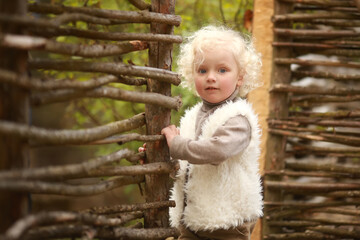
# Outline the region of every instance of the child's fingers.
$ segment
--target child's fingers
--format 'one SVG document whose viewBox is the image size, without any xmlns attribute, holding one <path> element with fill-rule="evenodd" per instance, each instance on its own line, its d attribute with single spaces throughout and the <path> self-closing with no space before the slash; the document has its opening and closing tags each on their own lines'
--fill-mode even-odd
<svg viewBox="0 0 360 240">
<path fill-rule="evenodd" d="M 144 152 L 146 151 L 146 142 L 145 144 L 144 142 L 143 147 L 139 147 L 138 150 L 138 152 L 141 152 L 139 153 Z M 143 165 L 145 163 L 145 159 L 140 159 L 139 162 L 140 165 Z"/>
</svg>

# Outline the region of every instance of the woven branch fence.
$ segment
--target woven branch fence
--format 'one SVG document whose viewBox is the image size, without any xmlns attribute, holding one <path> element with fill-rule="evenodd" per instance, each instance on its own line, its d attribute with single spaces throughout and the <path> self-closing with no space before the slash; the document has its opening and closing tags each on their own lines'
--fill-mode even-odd
<svg viewBox="0 0 360 240">
<path fill-rule="evenodd" d="M 263 221 L 263 238 L 273 240 L 288 239 L 359 239 L 360 235 L 360 94 L 360 23 L 360 2 L 351 0 L 276 0 L 273 19 L 274 25 L 273 59 L 274 67 L 271 87 L 269 128 L 270 138 L 268 142 L 264 185 L 265 189 L 265 215 Z"/>
<path fill-rule="evenodd" d="M 60 5 L 40 3 L 28 3 L 22 0 L 13 1 L 0 1 L 0 48 L 1 52 L 0 73 L 0 169 L 1 239 L 99 238 L 104 239 L 164 239 L 178 234 L 175 229 L 169 228 L 168 217 L 168 207 L 174 207 L 175 202 L 168 201 L 170 183 L 168 174 L 177 170 L 177 165 L 169 162 L 168 150 L 163 136 L 159 135 L 161 129 L 170 123 L 170 111 L 179 109 L 181 105 L 180 97 L 171 97 L 171 84 L 177 85 L 181 82 L 179 76 L 171 71 L 171 53 L 173 44 L 182 42 L 182 38 L 173 34 L 173 26 L 179 26 L 182 19 L 174 14 L 175 0 L 152 0 L 151 4 L 138 0 L 128 0 L 138 11 L 111 10 L 89 7 L 72 7 Z M 108 99 L 145 104 L 145 111 L 130 118 L 108 123 L 100 126 L 78 130 L 58 129 L 54 130 L 32 125 L 29 112 L 34 106 L 38 106 L 83 98 Z M 49 211 L 29 215 L 24 213 L 27 194 L 59 195 L 76 197 L 98 195 L 129 184 L 140 185 L 144 190 L 146 202 L 128 205 L 98 206 L 80 211 Z M 111 154 L 93 158 L 86 162 L 54 166 L 50 164 L 44 167 L 26 168 L 29 149 L 40 146 L 83 145 L 94 145 L 116 143 L 125 143 L 132 141 L 142 141 L 147 143 L 146 155 L 119 146 L 119 150 Z M 121 55 L 142 50 L 149 50 L 148 66 L 141 66 L 119 62 L 104 62 L 101 58 Z M 121 24 L 146 24 L 150 32 L 139 33 L 103 31 L 93 30 L 92 25 L 107 27 Z M 88 73 L 97 73 L 97 77 L 84 81 L 69 79 L 58 79 L 45 75 L 46 70 L 69 71 Z M 28 58 L 27 51 L 37 51 L 72 56 L 66 61 L 47 58 Z M 91 40 L 91 44 L 69 43 L 57 41 L 58 36 L 70 36 L 74 38 Z M 146 86 L 147 91 L 139 92 L 115 87 L 110 83 L 119 83 L 136 86 Z M 68 181 L 75 179 L 96 179 L 90 184 L 72 184 Z M 146 126 L 146 134 L 126 133 Z M 122 159 L 129 160 L 130 166 L 115 165 Z M 28 71 L 41 71 L 43 75 L 29 76 Z M 87 23 L 88 28 L 77 27 L 77 22 Z M 134 225 L 134 219 L 143 219 L 144 225 L 138 220 Z M 144 164 L 139 164 L 139 159 L 146 159 Z"/>
</svg>

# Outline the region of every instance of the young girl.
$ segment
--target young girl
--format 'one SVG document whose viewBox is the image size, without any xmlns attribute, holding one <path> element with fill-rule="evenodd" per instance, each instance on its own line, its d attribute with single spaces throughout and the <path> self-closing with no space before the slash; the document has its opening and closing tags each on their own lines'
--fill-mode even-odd
<svg viewBox="0 0 360 240">
<path fill-rule="evenodd" d="M 170 221 L 172 226 L 179 228 L 181 234 L 180 239 L 250 239 L 251 228 L 255 222 L 262 214 L 262 191 L 258 166 L 260 134 L 257 118 L 250 105 L 244 98 L 249 91 L 258 86 L 258 77 L 261 66 L 261 61 L 250 41 L 246 41 L 240 34 L 232 30 L 221 27 L 207 26 L 194 33 L 182 47 L 178 63 L 180 72 L 185 79 L 186 86 L 192 89 L 196 89 L 197 94 L 202 98 L 202 102 L 187 111 L 181 121 L 179 130 L 173 125 L 166 127 L 162 131 L 166 138 L 172 159 L 180 159 L 180 168 L 172 192 L 171 199 L 176 201 L 176 207 L 170 209 Z"/>
</svg>

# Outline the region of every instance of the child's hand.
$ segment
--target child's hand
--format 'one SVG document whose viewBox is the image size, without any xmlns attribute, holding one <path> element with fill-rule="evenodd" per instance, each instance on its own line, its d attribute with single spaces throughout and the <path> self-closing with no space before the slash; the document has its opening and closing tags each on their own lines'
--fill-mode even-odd
<svg viewBox="0 0 360 240">
<path fill-rule="evenodd" d="M 162 133 L 166 138 L 168 146 L 170 147 L 172 139 L 176 136 L 180 135 L 180 131 L 175 125 L 171 125 L 167 127 L 162 129 L 161 131 L 161 135 Z"/>
<path fill-rule="evenodd" d="M 138 152 L 145 152 L 146 150 L 146 143 L 144 143 L 143 146 L 138 148 Z M 144 164 L 145 160 L 144 159 L 140 159 L 139 162 L 141 165 Z"/>
</svg>

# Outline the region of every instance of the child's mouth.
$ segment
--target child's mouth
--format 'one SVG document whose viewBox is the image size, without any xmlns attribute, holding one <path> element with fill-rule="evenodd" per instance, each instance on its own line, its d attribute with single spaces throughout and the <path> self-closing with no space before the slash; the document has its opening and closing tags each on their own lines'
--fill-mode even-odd
<svg viewBox="0 0 360 240">
<path fill-rule="evenodd" d="M 205 90 L 217 90 L 217 88 L 213 87 L 209 87 L 205 88 Z"/>
</svg>

